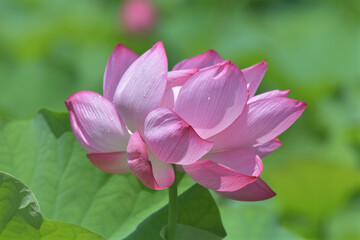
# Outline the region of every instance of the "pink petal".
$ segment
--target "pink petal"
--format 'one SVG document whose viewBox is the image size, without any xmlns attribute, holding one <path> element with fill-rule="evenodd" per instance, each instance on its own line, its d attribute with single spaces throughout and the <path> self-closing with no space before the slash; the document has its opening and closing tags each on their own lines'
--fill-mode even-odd
<svg viewBox="0 0 360 240">
<path fill-rule="evenodd" d="M 166 107 L 172 109 L 173 109 L 175 101 L 175 99 L 174 92 L 172 88 L 168 89 L 167 89 L 164 94 L 162 101 L 160 105 L 162 107 Z"/>
<path fill-rule="evenodd" d="M 153 171 L 153 174 L 155 179 L 158 184 L 162 189 L 170 187 L 173 183 L 175 178 L 175 175 L 174 170 L 172 164 L 164 162 L 159 159 L 155 156 L 151 154 L 150 155 L 150 159 Z"/>
<path fill-rule="evenodd" d="M 218 163 L 234 170 L 240 173 L 250 176 L 258 177 L 262 173 L 263 167 L 262 162 L 259 156 L 250 150 L 242 149 L 232 149 L 234 150 L 229 150 L 213 152 L 208 153 L 204 158 L 209 159 L 214 162 Z"/>
<path fill-rule="evenodd" d="M 109 153 L 95 153 L 87 154 L 88 159 L 98 168 L 103 171 L 109 173 L 113 174 L 117 174 L 126 173 L 130 171 L 130 169 L 127 162 L 128 157 L 126 152 L 111 152 Z"/>
<path fill-rule="evenodd" d="M 290 90 L 280 91 L 282 90 L 274 90 L 270 91 L 257 95 L 253 97 L 248 100 L 248 103 L 251 103 L 260 100 L 269 98 L 282 97 L 287 97 L 287 96 L 290 92 Z"/>
<path fill-rule="evenodd" d="M 261 100 L 248 104 L 239 118 L 225 130 L 208 140 L 215 142 L 214 143 L 214 150 L 218 149 L 241 148 L 239 147 L 246 148 L 263 144 L 273 139 L 290 127 L 302 113 L 306 106 L 307 103 L 287 98 L 271 98 Z"/>
<path fill-rule="evenodd" d="M 148 153 L 146 144 L 141 136 L 139 131 L 137 131 L 130 137 L 127 149 L 128 159 L 128 164 L 134 176 L 138 178 L 143 184 L 155 190 L 159 190 L 167 188 L 172 185 L 175 177 L 173 169 L 171 164 L 161 162 L 160 160 L 154 158 L 150 160 L 150 156 Z"/>
<path fill-rule="evenodd" d="M 214 65 L 215 64 L 223 62 L 223 60 L 219 54 L 215 51 L 211 49 L 206 52 L 202 54 L 184 60 L 175 65 L 173 69 L 174 70 L 188 69 L 195 68 L 203 68 Z"/>
<path fill-rule="evenodd" d="M 261 178 L 257 178 L 256 182 L 251 183 L 240 189 L 236 191 L 232 192 L 221 192 L 217 191 L 219 194 L 227 198 L 240 201 L 259 201 L 268 199 L 275 196 L 277 194 L 272 191 L 272 190 Z"/>
<path fill-rule="evenodd" d="M 124 74 L 116 90 L 114 100 L 115 105 L 118 111 L 123 118 L 130 130 L 134 131 L 138 128 L 142 133 L 144 121 L 148 113 L 160 105 L 165 91 L 167 80 L 167 57 L 162 42 L 159 42 L 137 59 L 128 69 Z"/>
<path fill-rule="evenodd" d="M 168 77 L 167 84 L 166 88 L 168 89 L 177 86 L 181 86 L 190 78 L 199 71 L 199 68 L 194 68 L 196 69 L 189 69 L 172 71 L 168 72 Z"/>
<path fill-rule="evenodd" d="M 282 145 L 280 144 L 282 144 L 278 138 L 274 138 L 276 139 L 270 140 L 270 141 L 252 148 L 251 150 L 257 154 L 262 158 L 263 158 L 274 151 Z"/>
<path fill-rule="evenodd" d="M 69 112 L 70 122 L 75 136 L 81 145 L 88 151 L 92 153 L 95 152 L 116 152 L 125 150 L 129 136 L 128 131 L 120 116 L 118 114 L 113 104 L 109 100 L 97 93 L 89 91 L 80 91 L 70 96 L 65 102 Z"/>
<path fill-rule="evenodd" d="M 202 161 L 198 161 L 192 164 L 188 165 L 183 165 L 185 172 L 195 181 L 201 185 L 207 188 L 217 191 L 230 191 L 232 192 L 237 190 L 256 180 L 256 177 L 252 176 L 245 175 L 225 166 L 218 163 L 213 162 L 209 160 L 204 160 Z"/>
<path fill-rule="evenodd" d="M 175 103 L 174 110 L 187 122 L 192 126 L 201 137 L 205 139 L 218 133 L 227 127 L 240 115 L 247 100 L 247 90 L 245 80 L 240 70 L 236 65 L 229 61 L 225 62 L 203 70 L 196 74 L 183 85 Z"/>
<path fill-rule="evenodd" d="M 249 90 L 250 98 L 253 97 L 267 69 L 267 64 L 265 60 L 248 68 L 242 70 L 246 80 L 248 89 Z"/>
<path fill-rule="evenodd" d="M 150 112 L 145 122 L 145 130 L 144 134 L 147 142 L 152 153 L 164 162 L 180 164 L 191 164 L 199 159 L 208 152 L 209 152 L 213 144 L 199 137 L 191 126 L 189 125 L 174 112 L 172 110 L 165 108 L 159 108 Z"/>
<path fill-rule="evenodd" d="M 138 55 L 122 44 L 118 44 L 114 49 L 108 60 L 104 74 L 103 89 L 104 96 L 111 101 L 113 101 L 114 94 L 117 87 L 123 75 L 128 68 L 138 57 Z"/>
<path fill-rule="evenodd" d="M 183 86 L 177 86 L 172 88 L 174 95 L 174 101 L 175 103 L 177 99 L 180 91 L 182 87 Z"/>
</svg>

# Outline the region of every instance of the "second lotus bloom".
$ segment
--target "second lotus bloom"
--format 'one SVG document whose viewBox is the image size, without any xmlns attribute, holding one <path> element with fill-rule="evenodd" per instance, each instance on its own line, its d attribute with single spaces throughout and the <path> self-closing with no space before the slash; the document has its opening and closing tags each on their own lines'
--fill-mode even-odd
<svg viewBox="0 0 360 240">
<path fill-rule="evenodd" d="M 130 171 L 148 187 L 160 190 L 168 187 L 174 182 L 174 172 L 172 164 L 177 164 L 193 179 L 200 184 L 221 194 L 226 197 L 238 200 L 262 200 L 274 196 L 273 192 L 259 177 L 262 171 L 261 158 L 282 145 L 276 137 L 288 128 L 303 112 L 306 104 L 286 97 L 289 91 L 276 90 L 253 96 L 267 68 L 266 62 L 262 62 L 242 71 L 229 60 L 225 61 L 213 50 L 180 62 L 169 73 L 166 54 L 162 43 L 158 42 L 140 57 L 123 45 L 117 45 L 109 59 L 104 76 L 104 86 L 103 95 L 88 91 L 78 92 L 69 97 L 66 101 L 74 134 L 82 146 L 90 152 L 87 156 L 93 164 L 102 170 L 111 173 L 124 173 Z"/>
</svg>

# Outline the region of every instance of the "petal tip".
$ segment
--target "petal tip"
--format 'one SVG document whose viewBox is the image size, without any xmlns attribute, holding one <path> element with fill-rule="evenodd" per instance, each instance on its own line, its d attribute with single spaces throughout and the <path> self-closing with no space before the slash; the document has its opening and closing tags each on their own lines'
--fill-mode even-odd
<svg viewBox="0 0 360 240">
<path fill-rule="evenodd" d="M 164 45 L 162 41 L 159 41 L 153 45 L 153 48 L 159 48 L 164 49 Z"/>
<path fill-rule="evenodd" d="M 125 47 L 126 47 L 126 46 L 120 43 L 119 43 L 115 45 L 114 49 L 119 50 L 117 49 L 121 49 Z"/>
<path fill-rule="evenodd" d="M 70 110 L 71 105 L 70 100 L 66 99 L 64 102 L 67 109 Z"/>
<path fill-rule="evenodd" d="M 217 53 L 214 49 L 210 49 L 205 52 L 207 53 Z"/>
<path fill-rule="evenodd" d="M 297 101 L 296 106 L 300 107 L 302 112 L 303 111 L 304 111 L 307 106 L 307 103 L 303 101 L 296 100 L 294 101 Z"/>
<path fill-rule="evenodd" d="M 230 62 L 232 61 L 228 59 L 226 60 L 222 63 L 219 65 L 231 65 L 234 63 Z"/>
</svg>

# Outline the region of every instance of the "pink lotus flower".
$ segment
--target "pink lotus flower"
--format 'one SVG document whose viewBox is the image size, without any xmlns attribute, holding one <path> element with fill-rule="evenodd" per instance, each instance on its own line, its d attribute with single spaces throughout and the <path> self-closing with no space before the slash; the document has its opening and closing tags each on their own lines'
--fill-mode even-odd
<svg viewBox="0 0 360 240">
<path fill-rule="evenodd" d="M 87 155 L 93 164 L 102 170 L 111 173 L 124 173 L 130 171 L 147 186 L 154 189 L 163 189 L 168 187 L 174 182 L 174 172 L 171 164 L 177 164 L 193 179 L 200 184 L 228 198 L 239 200 L 262 200 L 276 195 L 259 176 L 262 171 L 262 158 L 282 145 L 276 137 L 288 128 L 303 113 L 306 103 L 287 98 L 288 91 L 276 90 L 253 96 L 267 68 L 266 62 L 262 62 L 242 71 L 229 60 L 225 61 L 213 50 L 178 63 L 170 73 L 167 68 L 167 58 L 161 41 L 140 57 L 123 45 L 118 45 L 110 56 L 104 75 L 104 96 L 93 92 L 84 91 L 73 94 L 66 101 L 74 134 L 82 146 L 91 153 Z"/>
</svg>

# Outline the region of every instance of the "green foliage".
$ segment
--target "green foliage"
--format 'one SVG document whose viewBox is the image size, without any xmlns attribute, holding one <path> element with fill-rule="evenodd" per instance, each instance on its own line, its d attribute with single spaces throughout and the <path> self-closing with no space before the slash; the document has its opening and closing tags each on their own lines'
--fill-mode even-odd
<svg viewBox="0 0 360 240">
<path fill-rule="evenodd" d="M 0 169 L 9 173 L 19 178 L 33 190 L 42 208 L 42 213 L 46 218 L 59 220 L 79 225 L 87 228 L 102 235 L 108 239 L 117 239 L 131 233 L 139 223 L 146 219 L 149 215 L 163 207 L 167 201 L 167 191 L 155 191 L 145 188 L 132 174 L 114 175 L 105 173 L 95 168 L 86 157 L 86 153 L 76 140 L 70 129 L 67 114 L 42 110 L 36 116 L 33 120 L 23 121 L 12 121 L 4 120 L 0 121 Z M 194 183 L 185 176 L 181 182 L 179 188 L 180 194 Z"/>
<path fill-rule="evenodd" d="M 290 232 L 280 224 L 280 219 L 277 215 L 278 208 L 276 206 L 274 199 L 263 202 L 236 202 L 228 200 L 221 204 L 220 209 L 223 221 L 228 234 L 225 240 L 252 239 L 250 240 L 265 239 L 288 240 L 300 240 L 302 238 Z"/>
<path fill-rule="evenodd" d="M 34 239 L 38 234 L 42 221 L 39 207 L 35 198 L 31 191 L 18 180 L 0 171 L 0 238 L 7 239 L 27 239 Z M 16 232 L 20 229 L 23 229 L 18 233 Z"/>
<path fill-rule="evenodd" d="M 221 240 L 222 238 L 216 235 L 198 228 L 197 228 L 190 226 L 181 224 L 177 224 L 176 227 L 176 233 L 175 240 L 186 240 L 190 239 L 205 240 Z M 167 239 L 163 237 L 165 236 L 162 236 L 164 240 L 166 240 Z"/>
<path fill-rule="evenodd" d="M 195 239 L 203 239 L 199 237 L 204 237 L 213 235 L 217 237 L 213 239 L 222 239 L 226 234 L 221 221 L 217 205 L 210 194 L 208 190 L 198 185 L 195 185 L 184 193 L 179 197 L 178 216 L 178 223 L 182 224 L 177 231 L 177 235 L 179 235 L 180 239 L 186 239 L 186 235 L 180 235 L 183 231 L 187 234 L 191 234 L 191 232 L 197 232 L 199 238 L 192 238 Z M 168 212 L 168 207 L 166 206 L 161 209 L 147 218 L 146 220 L 141 223 L 133 233 L 126 238 L 126 240 L 146 239 L 147 236 L 159 236 L 153 239 L 160 239 L 160 230 L 167 224 Z M 187 226 L 186 225 L 192 226 L 191 228 Z"/>
<path fill-rule="evenodd" d="M 0 172 L 0 239 L 23 240 L 61 240 L 65 239 L 70 240 L 79 240 L 83 239 L 94 240 L 100 240 L 104 238 L 81 227 L 66 223 L 50 220 L 43 219 L 40 213 L 40 209 L 37 201 L 30 189 L 17 179 L 5 173 Z"/>
<path fill-rule="evenodd" d="M 332 212 L 341 208 L 342 204 L 360 187 L 360 173 L 357 169 L 353 169 L 345 166 L 339 166 L 317 161 L 316 159 L 301 162 L 297 161 L 291 161 L 287 164 L 272 171 L 270 176 L 273 187 L 277 190 L 279 200 L 283 208 L 283 218 L 287 226 L 295 231 L 302 233 L 309 238 L 315 235 L 322 236 L 322 224 L 327 221 Z"/>
<path fill-rule="evenodd" d="M 344 239 L 351 240 L 355 240 L 360 239 L 360 233 L 359 222 L 355 220 L 360 218 L 360 197 L 359 195 L 352 201 L 350 201 L 350 204 L 340 211 L 336 211 L 327 221 L 326 228 L 324 232 L 325 238 L 331 240 Z"/>
</svg>

